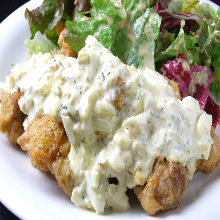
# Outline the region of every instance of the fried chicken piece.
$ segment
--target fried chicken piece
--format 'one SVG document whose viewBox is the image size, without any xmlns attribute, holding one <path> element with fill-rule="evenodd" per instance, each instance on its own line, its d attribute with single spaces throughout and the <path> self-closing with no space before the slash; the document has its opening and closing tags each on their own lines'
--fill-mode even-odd
<svg viewBox="0 0 220 220">
<path fill-rule="evenodd" d="M 168 83 L 173 89 L 175 93 L 177 98 L 181 100 L 181 98 L 179 88 L 177 83 L 173 80 L 171 80 L 165 76 L 164 77 L 168 82 Z"/>
<path fill-rule="evenodd" d="M 60 33 L 58 41 L 58 45 L 60 46 L 61 50 L 60 49 L 59 54 L 61 54 L 65 56 L 72 57 L 77 57 L 77 54 L 70 45 L 64 42 L 65 34 L 67 30 L 67 29 L 64 28 L 62 32 Z"/>
<path fill-rule="evenodd" d="M 219 163 L 220 161 L 220 138 L 215 134 L 215 130 L 212 126 L 211 131 L 211 135 L 213 142 L 212 146 L 211 144 L 211 149 L 208 160 L 204 160 L 204 159 L 199 161 L 198 164 L 197 169 L 206 173 L 211 173 Z"/>
<path fill-rule="evenodd" d="M 170 79 L 164 75 L 162 76 L 167 80 L 169 85 L 173 88 L 173 90 L 175 93 L 177 98 L 181 100 L 180 92 L 179 89 L 178 85 L 175 81 Z"/>
<path fill-rule="evenodd" d="M 25 115 L 21 112 L 18 104 L 18 100 L 19 100 L 22 94 L 18 91 L 11 94 L 5 91 L 2 91 L 0 95 L 1 104 L 0 113 L 0 131 L 6 134 L 10 143 L 14 145 L 18 144 L 17 143 L 17 139 L 24 131 L 23 127 L 23 123 Z"/>
<path fill-rule="evenodd" d="M 61 147 L 59 153 L 60 154 L 52 164 L 48 164 L 48 166 L 51 172 L 56 178 L 60 186 L 66 194 L 70 197 L 71 197 L 73 188 L 74 186 L 74 180 L 72 171 L 70 166 L 70 162 L 68 156 L 70 149 L 70 145 L 69 141 L 66 141 Z"/>
<path fill-rule="evenodd" d="M 187 171 L 184 166 L 178 163 L 159 157 L 156 160 L 152 173 L 147 180 L 145 185 L 141 186 L 135 186 L 134 190 L 142 206 L 149 215 L 154 215 L 162 211 L 170 209 L 174 207 L 179 207 L 182 200 L 184 196 L 188 180 Z"/>
<path fill-rule="evenodd" d="M 54 118 L 48 115 L 44 115 L 31 121 L 28 125 L 27 130 L 18 138 L 18 142 L 24 151 L 27 151 L 30 157 L 31 162 L 33 166 L 43 171 L 47 171 L 50 170 L 57 180 L 60 186 L 67 195 L 71 198 L 72 190 L 74 185 L 73 174 L 69 163 L 68 154 L 70 150 L 70 143 L 65 132 L 65 130 L 62 123 L 57 122 Z"/>
<path fill-rule="evenodd" d="M 61 20 L 56 26 L 55 29 L 57 34 L 60 34 L 62 32 L 65 27 L 65 22 L 64 24 Z"/>
<path fill-rule="evenodd" d="M 62 124 L 55 121 L 51 116 L 47 115 L 44 116 L 31 121 L 28 126 L 26 131 L 18 140 L 18 142 L 21 146 L 23 150 L 28 151 L 29 155 L 32 157 L 45 161 L 45 163 L 50 163 L 54 161 L 59 151 L 61 145 L 66 142 L 67 137 L 66 137 L 64 128 Z"/>
<path fill-rule="evenodd" d="M 46 162 L 42 160 L 34 157 L 32 156 L 30 156 L 30 161 L 33 166 L 38 169 L 44 172 L 48 172 L 50 171 L 48 167 L 47 163 L 44 163 Z"/>
</svg>

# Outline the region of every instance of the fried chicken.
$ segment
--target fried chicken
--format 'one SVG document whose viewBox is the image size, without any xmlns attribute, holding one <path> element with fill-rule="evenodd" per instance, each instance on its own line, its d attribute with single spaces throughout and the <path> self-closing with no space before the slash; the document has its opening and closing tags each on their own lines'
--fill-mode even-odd
<svg viewBox="0 0 220 220">
<path fill-rule="evenodd" d="M 177 98 L 181 100 L 181 98 L 179 89 L 178 85 L 175 81 L 168 78 L 164 75 L 162 76 L 167 80 L 169 85 L 173 88 L 174 93 L 175 93 Z"/>
<path fill-rule="evenodd" d="M 174 207 L 179 207 L 182 200 L 184 196 L 188 180 L 187 170 L 184 166 L 178 163 L 177 163 L 160 157 L 156 159 L 152 174 L 148 178 L 144 186 L 135 186 L 134 190 L 142 206 L 146 212 L 150 215 L 154 215 L 162 211 L 170 209 Z"/>
<path fill-rule="evenodd" d="M 208 160 L 204 160 L 204 159 L 199 161 L 198 164 L 197 169 L 206 173 L 211 173 L 219 163 L 220 161 L 220 138 L 215 134 L 215 130 L 212 126 L 211 132 L 211 136 L 213 141 L 213 145 L 212 143 L 211 148 L 210 154 Z"/>
<path fill-rule="evenodd" d="M 166 160 L 160 157 L 156 159 L 153 171 L 146 182 L 144 186 L 135 186 L 134 190 L 142 206 L 149 215 L 154 215 L 162 211 L 170 209 L 174 207 L 179 207 L 180 203 L 184 196 L 188 180 L 187 173 L 186 169 L 180 164 Z M 206 173 L 211 173 L 220 161 L 220 138 L 215 134 L 215 130 L 212 126 L 211 135 L 213 142 L 208 160 L 202 160 L 198 161 L 197 169 L 202 171 Z"/>
<path fill-rule="evenodd" d="M 0 95 L 1 104 L 0 113 L 0 130 L 2 133 L 6 133 L 8 139 L 11 144 L 16 145 L 17 143 L 17 139 L 24 131 L 23 127 L 23 123 L 25 115 L 20 111 L 20 109 L 18 105 L 18 101 L 20 98 L 22 94 L 21 93 L 17 91 L 12 94 L 8 93 L 9 92 L 2 91 Z"/>
<path fill-rule="evenodd" d="M 18 105 L 18 101 L 22 94 L 18 91 L 12 94 L 7 92 L 3 91 L 0 96 L 1 100 L 0 117 L 0 132 L 6 133 L 7 137 L 11 144 L 16 145 L 17 143 L 21 146 L 23 150 L 28 151 L 32 165 L 42 171 L 50 171 L 54 175 L 63 191 L 70 197 L 72 192 L 74 182 L 73 179 L 73 175 L 70 166 L 68 156 L 70 149 L 70 144 L 69 142 L 62 124 L 57 122 L 50 116 L 46 115 L 40 118 L 38 118 L 30 122 L 26 132 L 24 132 L 23 123 L 25 116 L 20 110 Z"/>
<path fill-rule="evenodd" d="M 77 57 L 77 53 L 73 50 L 71 46 L 64 42 L 65 34 L 67 30 L 67 29 L 64 28 L 62 32 L 60 33 L 58 41 L 58 45 L 60 46 L 61 50 L 60 49 L 59 54 L 61 54 L 65 56 L 72 57 Z"/>
<path fill-rule="evenodd" d="M 56 121 L 52 116 L 44 115 L 31 121 L 28 125 L 27 130 L 24 132 L 22 124 L 25 116 L 20 110 L 18 105 L 18 101 L 21 96 L 21 92 L 16 92 L 12 94 L 2 91 L 1 96 L 0 121 L 0 130 L 5 133 L 12 144 L 19 144 L 23 150 L 28 152 L 32 165 L 42 171 L 49 171 L 54 175 L 63 191 L 70 197 L 74 186 L 74 179 L 68 156 L 70 149 L 70 143 L 66 134 L 62 123 Z M 184 196 L 188 180 L 187 170 L 184 166 L 178 163 L 158 157 L 155 162 L 152 172 L 143 186 L 136 186 L 134 190 L 142 206 L 149 215 L 154 215 L 163 211 L 165 211 L 175 207 L 179 207 Z M 214 128 L 212 128 L 211 135 L 214 143 L 212 145 L 210 155 L 208 160 L 202 160 L 198 161 L 198 169 L 207 173 L 212 172 L 218 164 L 220 160 L 220 139 L 215 134 Z M 116 107 L 119 111 L 123 108 L 125 91 L 123 87 L 124 83 L 119 76 L 116 85 L 118 88 L 118 92 L 113 102 Z M 180 97 L 178 87 L 174 81 L 168 79 L 168 82 L 176 94 L 179 99 Z"/>
<path fill-rule="evenodd" d="M 18 139 L 18 143 L 24 151 L 28 151 L 32 165 L 41 170 L 46 171 L 50 170 L 57 180 L 60 186 L 67 195 L 71 197 L 72 190 L 74 185 L 73 174 L 69 162 L 68 156 L 70 149 L 70 143 L 65 132 L 65 130 L 62 123 L 57 122 L 54 118 L 48 115 L 44 115 L 31 121 L 28 125 L 27 129 Z"/>
</svg>

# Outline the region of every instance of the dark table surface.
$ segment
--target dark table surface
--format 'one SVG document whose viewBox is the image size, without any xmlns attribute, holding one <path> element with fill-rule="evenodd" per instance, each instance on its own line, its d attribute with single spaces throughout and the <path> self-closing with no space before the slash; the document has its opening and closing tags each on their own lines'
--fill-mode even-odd
<svg viewBox="0 0 220 220">
<path fill-rule="evenodd" d="M 25 0 L 6 0 L 5 3 L 1 5 L 0 10 L 0 22 L 1 22 L 10 14 L 20 6 L 29 1 Z M 0 220 L 20 220 L 15 216 L 5 207 L 5 206 L 0 203 Z M 214 2 L 219 5 L 220 5 L 220 0 L 211 0 Z"/>
</svg>

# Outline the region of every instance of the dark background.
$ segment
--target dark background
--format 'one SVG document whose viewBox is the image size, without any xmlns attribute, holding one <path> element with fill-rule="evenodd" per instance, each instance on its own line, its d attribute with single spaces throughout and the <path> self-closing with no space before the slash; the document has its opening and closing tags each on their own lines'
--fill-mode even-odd
<svg viewBox="0 0 220 220">
<path fill-rule="evenodd" d="M 1 4 L 0 11 L 0 22 L 1 22 L 10 14 L 20 6 L 27 2 L 27 0 L 7 0 L 6 2 L 5 0 L 3 4 Z M 0 203 L 0 220 L 20 220 L 16 217 L 11 213 Z M 220 0 L 211 0 L 214 2 L 219 5 L 220 5 Z"/>
</svg>

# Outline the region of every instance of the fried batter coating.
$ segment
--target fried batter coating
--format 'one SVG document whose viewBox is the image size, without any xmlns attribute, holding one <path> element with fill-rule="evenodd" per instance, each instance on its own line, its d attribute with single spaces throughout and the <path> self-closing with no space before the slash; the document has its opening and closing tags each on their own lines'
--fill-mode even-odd
<svg viewBox="0 0 220 220">
<path fill-rule="evenodd" d="M 38 169 L 44 172 L 48 172 L 50 171 L 48 167 L 47 163 L 44 163 L 46 162 L 42 160 L 34 157 L 32 156 L 30 156 L 30 161 L 33 166 Z"/>
<path fill-rule="evenodd" d="M 65 132 L 65 130 L 62 123 L 57 122 L 53 117 L 46 115 L 35 119 L 29 123 L 26 132 L 23 131 L 24 114 L 19 110 L 18 101 L 21 96 L 21 92 L 16 92 L 12 94 L 5 92 L 0 93 L 1 98 L 0 119 L 0 130 L 5 133 L 12 144 L 19 144 L 23 150 L 28 152 L 32 165 L 42 171 L 49 171 L 54 175 L 63 191 L 70 197 L 74 186 L 74 179 L 68 156 L 70 149 L 70 143 Z M 155 160 L 155 164 L 153 170 L 144 186 L 136 186 L 134 190 L 142 206 L 149 215 L 154 215 L 162 211 L 165 211 L 174 207 L 179 207 L 184 196 L 188 180 L 188 176 L 185 167 L 178 163 L 159 157 Z M 212 128 L 211 135 L 214 143 L 213 143 L 208 160 L 200 160 L 197 168 L 207 173 L 211 173 L 218 164 L 220 160 L 220 139 L 215 134 L 214 128 Z M 125 91 L 123 87 L 124 83 L 122 79 L 119 77 L 116 84 L 118 91 L 117 95 L 113 101 L 114 105 L 119 111 L 123 108 Z M 178 98 L 180 98 L 178 86 L 174 81 L 168 80 Z"/>
<path fill-rule="evenodd" d="M 52 164 L 48 164 L 48 166 L 52 174 L 55 175 L 56 178 L 59 184 L 59 185 L 68 196 L 71 197 L 73 188 L 74 186 L 74 180 L 72 171 L 70 166 L 70 162 L 68 156 L 70 149 L 70 145 L 69 141 L 66 141 L 66 143 L 62 145 L 60 150 L 60 154 Z"/>
<path fill-rule="evenodd" d="M 44 115 L 31 121 L 28 126 L 26 132 L 18 138 L 18 142 L 24 151 L 28 151 L 32 165 L 41 170 L 46 171 L 50 170 L 51 172 L 56 178 L 60 186 L 70 198 L 74 184 L 72 171 L 69 163 L 68 154 L 70 150 L 70 144 L 64 129 L 63 124 L 58 122 L 52 117 L 48 115 Z"/>
<path fill-rule="evenodd" d="M 162 76 L 167 80 L 169 85 L 173 88 L 173 90 L 175 93 L 177 98 L 181 100 L 180 92 L 179 89 L 178 85 L 175 81 L 170 79 L 164 75 Z"/>
<path fill-rule="evenodd" d="M 182 200 L 184 196 L 188 180 L 187 172 L 184 166 L 178 163 L 159 157 L 156 160 L 152 173 L 149 177 L 145 185 L 141 186 L 135 186 L 134 190 L 142 206 L 149 215 L 154 215 L 162 211 L 170 209 L 174 207 L 179 207 Z"/>
<path fill-rule="evenodd" d="M 22 94 L 18 91 L 11 94 L 5 91 L 2 91 L 0 95 L 1 104 L 0 113 L 0 131 L 6 134 L 10 143 L 14 145 L 18 144 L 17 143 L 17 139 L 24 131 L 23 127 L 24 115 L 20 110 L 18 103 L 18 101 L 20 98 Z"/>
<path fill-rule="evenodd" d="M 62 32 L 60 33 L 58 41 L 58 45 L 60 46 L 61 50 L 60 49 L 59 54 L 61 54 L 65 56 L 72 57 L 77 57 L 77 53 L 76 53 L 71 46 L 64 42 L 64 40 L 65 34 L 67 30 L 64 28 Z"/>
<path fill-rule="evenodd" d="M 60 146 L 66 141 L 67 137 L 66 137 L 64 128 L 62 124 L 55 121 L 51 116 L 47 115 L 44 116 L 35 120 L 32 120 L 29 124 L 26 131 L 18 140 L 18 142 L 21 146 L 24 151 L 28 151 L 28 152 L 30 156 L 46 162 L 47 163 L 53 162 L 55 159 L 59 150 Z"/>
<path fill-rule="evenodd" d="M 204 159 L 199 161 L 197 169 L 202 171 L 206 173 L 211 173 L 219 163 L 220 161 L 220 138 L 215 134 L 215 130 L 212 126 L 211 133 L 211 135 L 213 142 L 212 146 L 211 144 L 211 149 L 208 160 L 204 160 Z"/>
</svg>

